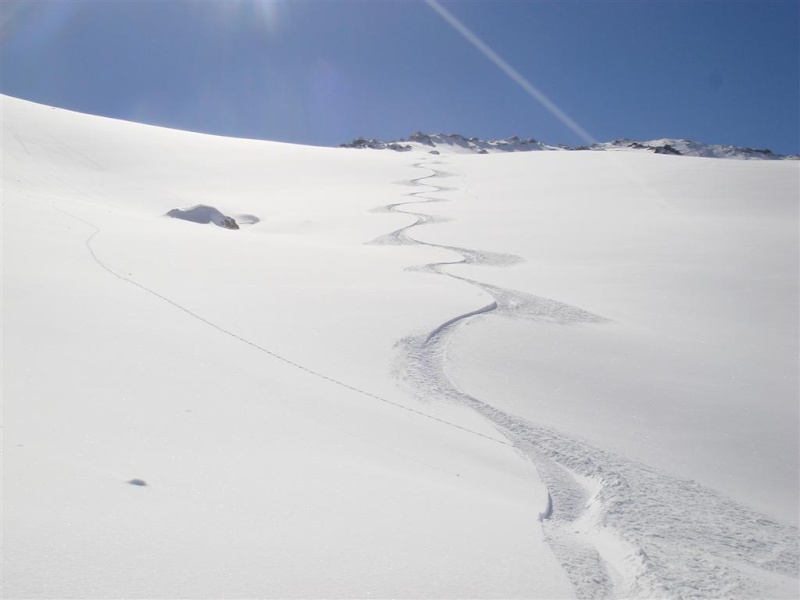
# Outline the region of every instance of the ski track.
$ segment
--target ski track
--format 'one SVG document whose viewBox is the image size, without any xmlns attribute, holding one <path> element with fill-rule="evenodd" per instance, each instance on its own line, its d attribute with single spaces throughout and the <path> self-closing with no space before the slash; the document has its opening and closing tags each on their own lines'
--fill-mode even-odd
<svg viewBox="0 0 800 600">
<path fill-rule="evenodd" d="M 453 330 L 469 318 L 494 315 L 567 325 L 603 324 L 606 318 L 554 300 L 490 285 L 446 272 L 449 266 L 464 264 L 504 266 L 521 262 L 515 256 L 420 242 L 407 235 L 414 227 L 448 220 L 401 209 L 408 204 L 446 201 L 429 194 L 458 189 L 424 182 L 454 175 L 429 167 L 437 162 L 414 164 L 433 172 L 402 184 L 430 188 L 410 193 L 411 200 L 380 207 L 377 211 L 412 215 L 416 222 L 374 240 L 374 244 L 421 245 L 448 250 L 461 257 L 452 261 L 432 263 L 409 269 L 455 278 L 477 287 L 494 299 L 490 304 L 450 319 L 428 333 L 399 340 L 398 374 L 422 400 L 443 399 L 469 406 L 489 420 L 505 439 L 501 440 L 458 425 L 388 399 L 313 370 L 221 326 L 108 266 L 97 254 L 92 243 L 101 230 L 91 222 L 48 203 L 52 209 L 88 226 L 92 231 L 84 243 L 95 264 L 114 277 L 157 298 L 190 317 L 269 356 L 337 386 L 496 443 L 513 446 L 518 453 L 533 463 L 548 491 L 548 505 L 539 516 L 547 540 L 572 583 L 579 598 L 637 597 L 642 598 L 778 597 L 765 582 L 779 580 L 783 591 L 799 578 L 798 528 L 777 522 L 692 481 L 675 478 L 637 462 L 594 447 L 582 441 L 499 410 L 461 391 L 445 372 L 446 348 Z M 103 195 L 63 176 L 51 177 L 80 195 L 104 201 Z"/>
<path fill-rule="evenodd" d="M 523 457 L 533 462 L 548 491 L 548 506 L 539 515 L 546 538 L 572 583 L 578 598 L 745 598 L 786 596 L 797 583 L 800 569 L 797 528 L 776 521 L 695 482 L 671 476 L 638 462 L 595 447 L 585 442 L 505 412 L 463 392 L 446 373 L 446 347 L 455 328 L 468 319 L 493 315 L 575 326 L 606 323 L 606 318 L 558 301 L 494 286 L 449 273 L 448 267 L 463 264 L 505 266 L 520 262 L 519 257 L 423 242 L 408 235 L 414 228 L 447 220 L 404 209 L 409 205 L 447 201 L 432 194 L 459 189 L 440 185 L 433 181 L 454 175 L 435 168 L 439 161 L 415 162 L 413 166 L 432 173 L 399 183 L 424 189 L 406 194 L 410 200 L 381 207 L 375 211 L 412 215 L 415 222 L 370 242 L 383 245 L 419 245 L 448 250 L 460 255 L 461 259 L 431 263 L 408 269 L 455 278 L 477 287 L 494 299 L 490 304 L 447 320 L 428 333 L 401 339 L 395 373 L 422 401 L 445 400 L 469 406 L 490 421 Z"/>
<path fill-rule="evenodd" d="M 437 422 L 444 425 L 498 444 L 509 445 L 506 440 L 487 435 L 392 400 L 315 370 L 257 343 L 222 326 L 197 313 L 157 291 L 137 281 L 133 278 L 122 274 L 104 262 L 97 253 L 92 242 L 102 231 L 96 224 L 56 206 L 55 200 L 45 204 L 49 208 L 90 228 L 93 232 L 83 241 L 93 261 L 103 270 L 115 278 L 139 289 L 180 311 L 191 318 L 212 328 L 223 334 L 244 344 L 259 352 L 304 372 L 309 375 L 326 381 L 339 387 L 347 389 L 360 395 Z M 91 199 L 98 203 L 103 203 L 106 198 L 101 192 L 92 189 L 85 185 L 72 181 L 64 175 L 49 174 L 48 178 L 87 200 Z M 359 437 L 349 432 L 344 432 L 355 437 Z"/>
</svg>

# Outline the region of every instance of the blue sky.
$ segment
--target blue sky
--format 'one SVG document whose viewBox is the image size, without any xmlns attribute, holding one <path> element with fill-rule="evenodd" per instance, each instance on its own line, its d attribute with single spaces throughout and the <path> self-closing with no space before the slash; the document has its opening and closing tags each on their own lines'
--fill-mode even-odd
<svg viewBox="0 0 800 600">
<path fill-rule="evenodd" d="M 0 92 L 73 110 L 196 131 L 319 145 L 337 145 L 358 136 L 392 139 L 405 137 L 415 130 L 453 132 L 486 138 L 518 135 L 555 143 L 579 144 L 582 140 L 422 1 L 302 1 L 238 0 L 194 2 L 81 0 L 3 2 L 0 36 Z M 800 1 L 585 1 L 443 2 L 444 7 L 595 139 L 681 137 L 702 141 L 772 149 L 779 153 L 800 153 Z"/>
</svg>

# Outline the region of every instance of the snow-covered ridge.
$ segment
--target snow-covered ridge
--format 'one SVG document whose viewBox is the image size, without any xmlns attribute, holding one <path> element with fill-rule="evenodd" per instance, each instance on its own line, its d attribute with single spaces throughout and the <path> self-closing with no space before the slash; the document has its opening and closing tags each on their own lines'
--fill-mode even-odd
<svg viewBox="0 0 800 600">
<path fill-rule="evenodd" d="M 485 141 L 475 137 L 468 138 L 459 134 L 445 134 L 441 133 L 429 134 L 421 132 L 414 132 L 408 139 L 386 142 L 375 139 L 357 138 L 349 143 L 340 144 L 340 147 L 355 148 L 386 149 L 398 151 L 407 151 L 415 149 L 424 149 L 436 154 L 440 149 L 449 152 L 486 154 L 492 152 L 504 152 L 542 150 L 565 150 L 571 148 L 545 144 L 532 138 L 522 139 L 516 136 L 505 139 L 494 139 Z"/>
<path fill-rule="evenodd" d="M 624 139 L 620 139 L 609 142 L 595 144 L 589 149 L 596 150 L 613 150 L 626 149 L 650 151 L 657 154 L 666 154 L 712 158 L 725 158 L 751 160 L 799 160 L 800 156 L 796 155 L 778 155 L 767 149 L 757 149 L 746 147 L 740 147 L 728 145 L 709 144 L 681 139 L 671 139 L 667 138 L 640 142 Z"/>
<path fill-rule="evenodd" d="M 646 151 L 651 153 L 712 158 L 723 158 L 747 160 L 799 160 L 800 156 L 794 155 L 778 155 L 767 149 L 756 149 L 736 146 L 707 144 L 688 140 L 667 138 L 647 141 L 635 141 L 623 138 L 608 142 L 596 143 L 590 146 L 550 145 L 532 138 L 520 138 L 516 136 L 504 139 L 482 140 L 476 137 L 466 137 L 459 134 L 446 134 L 440 133 L 430 134 L 415 132 L 407 140 L 385 141 L 369 138 L 356 138 L 352 142 L 341 144 L 339 147 L 365 149 L 388 149 L 401 152 L 419 149 L 435 154 L 442 153 L 474 153 L 483 154 L 499 152 L 549 151 L 574 151 L 583 150 L 606 151 Z"/>
</svg>

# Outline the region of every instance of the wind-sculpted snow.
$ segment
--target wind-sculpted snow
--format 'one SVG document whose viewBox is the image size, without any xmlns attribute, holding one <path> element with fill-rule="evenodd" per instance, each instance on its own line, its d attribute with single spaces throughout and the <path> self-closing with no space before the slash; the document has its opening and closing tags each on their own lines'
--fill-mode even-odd
<svg viewBox="0 0 800 600">
<path fill-rule="evenodd" d="M 546 538 L 571 581 L 579 598 L 720 598 L 785 597 L 800 575 L 797 528 L 778 522 L 696 482 L 671 476 L 651 467 L 493 407 L 490 398 L 480 399 L 463 392 L 447 373 L 447 347 L 452 331 L 468 319 L 495 317 L 532 320 L 567 326 L 598 327 L 609 320 L 589 311 L 554 300 L 486 284 L 449 273 L 451 266 L 462 264 L 502 266 L 521 260 L 517 257 L 417 241 L 410 233 L 413 228 L 435 222 L 426 215 L 404 209 L 404 205 L 444 201 L 433 195 L 444 190 L 432 181 L 443 176 L 436 162 L 422 162 L 415 165 L 433 172 L 408 182 L 428 189 L 409 193 L 410 201 L 389 205 L 382 210 L 416 216 L 416 222 L 379 238 L 373 243 L 420 245 L 446 249 L 462 256 L 457 260 L 424 264 L 413 269 L 450 277 L 472 284 L 493 299 L 490 303 L 445 321 L 431 331 L 411 336 L 398 342 L 398 359 L 394 370 L 400 381 L 422 400 L 451 402 L 469 406 L 492 423 L 519 453 L 534 464 L 549 493 L 547 506 L 530 508 L 533 516 L 538 512 Z"/>
</svg>

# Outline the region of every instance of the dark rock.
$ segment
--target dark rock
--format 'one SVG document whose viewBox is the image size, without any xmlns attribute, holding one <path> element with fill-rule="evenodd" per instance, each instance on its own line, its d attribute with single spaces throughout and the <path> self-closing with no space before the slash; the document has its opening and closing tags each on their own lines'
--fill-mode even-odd
<svg viewBox="0 0 800 600">
<path fill-rule="evenodd" d="M 682 153 L 669 144 L 662 145 L 664 146 L 654 148 L 654 153 L 658 154 L 677 155 L 681 157 Z"/>
</svg>

